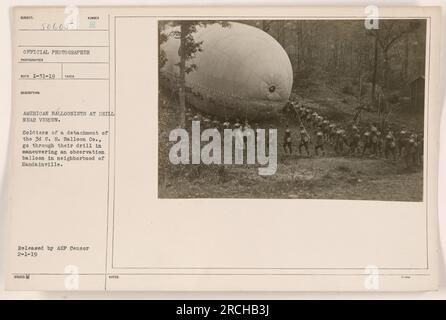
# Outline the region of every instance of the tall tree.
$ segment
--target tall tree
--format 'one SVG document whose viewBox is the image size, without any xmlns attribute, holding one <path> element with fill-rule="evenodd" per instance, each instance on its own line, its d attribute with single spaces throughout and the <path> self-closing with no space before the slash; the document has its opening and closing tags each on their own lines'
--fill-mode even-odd
<svg viewBox="0 0 446 320">
<path fill-rule="evenodd" d="M 379 44 L 382 52 L 383 60 L 383 84 L 386 89 L 389 85 L 390 61 L 389 57 L 389 53 L 393 46 L 405 36 L 409 33 L 413 32 L 419 28 L 420 24 L 418 21 L 409 21 L 408 23 L 404 21 L 399 21 L 385 20 L 380 23 L 380 29 L 377 30 L 376 35 Z"/>
<path fill-rule="evenodd" d="M 168 37 L 172 36 L 180 40 L 180 46 L 178 52 L 180 60 L 177 64 L 179 68 L 179 78 L 178 93 L 179 97 L 178 124 L 181 128 L 185 126 L 186 93 L 186 75 L 197 69 L 198 65 L 189 62 L 194 59 L 198 53 L 202 51 L 202 47 L 203 41 L 197 41 L 194 39 L 194 35 L 199 27 L 205 27 L 210 24 L 218 23 L 224 27 L 229 26 L 229 23 L 225 21 L 203 21 L 182 20 L 172 21 L 168 24 L 174 28 L 168 35 Z"/>
<path fill-rule="evenodd" d="M 376 30 L 375 32 L 374 53 L 373 72 L 372 81 L 371 100 L 373 105 L 375 105 L 376 101 L 375 97 L 376 97 L 375 91 L 376 92 L 377 79 L 378 59 L 378 48 L 379 38 L 379 34 Z"/>
</svg>

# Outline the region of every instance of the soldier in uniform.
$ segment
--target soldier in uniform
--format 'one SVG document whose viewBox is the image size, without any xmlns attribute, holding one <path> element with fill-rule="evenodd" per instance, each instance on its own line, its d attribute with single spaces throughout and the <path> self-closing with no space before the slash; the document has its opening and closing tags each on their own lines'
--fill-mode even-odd
<svg viewBox="0 0 446 320">
<path fill-rule="evenodd" d="M 231 129 L 231 124 L 227 118 L 223 124 L 223 129 Z"/>
<path fill-rule="evenodd" d="M 306 117 L 305 121 L 307 126 L 311 127 L 310 126 L 312 125 L 312 121 L 311 118 L 312 120 L 311 110 L 307 109 Z"/>
<path fill-rule="evenodd" d="M 188 112 L 187 111 L 185 115 L 186 121 L 186 129 L 190 129 L 192 124 L 192 120 L 195 118 L 191 115 L 193 114 L 189 111 Z"/>
<path fill-rule="evenodd" d="M 321 128 L 322 129 L 324 119 L 322 115 L 321 117 L 320 115 L 317 117 L 316 126 Z"/>
<path fill-rule="evenodd" d="M 241 130 L 241 123 L 239 119 L 237 117 L 234 123 L 233 128 L 234 129 L 240 128 Z"/>
<path fill-rule="evenodd" d="M 240 123 L 236 122 L 234 125 L 233 132 L 234 130 L 235 149 L 241 150 L 245 149 L 243 148 L 244 144 L 243 137 L 242 127 Z"/>
<path fill-rule="evenodd" d="M 314 149 L 315 147 L 315 153 L 318 157 L 319 155 L 319 148 L 321 151 L 323 156 L 324 154 L 324 136 L 322 131 L 318 131 L 316 134 L 315 144 Z"/>
<path fill-rule="evenodd" d="M 218 122 L 218 120 L 215 116 L 212 122 L 212 127 L 218 130 L 221 130 L 221 125 L 219 120 Z"/>
<path fill-rule="evenodd" d="M 378 131 L 377 134 L 377 155 L 380 156 L 383 154 L 383 139 L 382 135 L 380 131 Z"/>
<path fill-rule="evenodd" d="M 310 141 L 310 137 L 308 133 L 303 126 L 300 126 L 300 140 L 299 149 L 299 153 L 302 154 L 302 150 L 301 152 L 302 147 L 304 147 L 306 151 L 308 156 L 310 156 L 309 145 Z"/>
<path fill-rule="evenodd" d="M 373 156 L 377 156 L 378 150 L 378 131 L 376 127 L 377 126 L 372 125 L 370 131 L 370 146 L 372 153 Z"/>
<path fill-rule="evenodd" d="M 318 116 L 317 112 L 313 112 L 311 118 L 311 123 L 310 121 L 311 126 L 313 129 L 317 127 L 318 117 Z"/>
<path fill-rule="evenodd" d="M 358 151 L 360 139 L 361 138 L 357 126 L 353 126 L 350 134 L 349 145 L 349 150 L 351 155 L 356 154 Z"/>
<path fill-rule="evenodd" d="M 389 131 L 385 138 L 384 147 L 384 157 L 385 155 L 386 159 L 389 159 L 389 154 L 392 155 L 394 161 L 396 161 L 396 144 L 395 139 L 393 135 L 392 131 Z"/>
<path fill-rule="evenodd" d="M 336 132 L 335 145 L 335 150 L 336 154 L 340 155 L 343 153 L 344 147 L 345 136 L 345 132 L 343 129 L 339 128 Z"/>
<path fill-rule="evenodd" d="M 402 158 L 403 156 L 402 154 L 406 144 L 408 141 L 407 136 L 407 132 L 404 126 L 401 130 L 399 133 L 397 143 L 399 157 Z"/>
<path fill-rule="evenodd" d="M 337 129 L 335 124 L 333 123 L 329 125 L 330 129 L 330 133 L 329 134 L 330 142 L 333 143 L 335 142 L 336 134 Z"/>
<path fill-rule="evenodd" d="M 286 154 L 288 150 L 290 155 L 292 154 L 292 141 L 291 132 L 287 125 L 284 136 L 283 147 L 285 154 Z"/>
<path fill-rule="evenodd" d="M 418 145 L 414 137 L 410 137 L 407 141 L 404 148 L 404 157 L 406 165 L 406 168 L 409 169 L 416 165 L 416 161 L 417 155 L 416 156 Z"/>
<path fill-rule="evenodd" d="M 299 116 L 302 120 L 304 118 L 306 114 L 306 110 L 304 106 L 302 104 L 299 108 L 298 114 L 299 112 Z"/>
<path fill-rule="evenodd" d="M 249 130 L 251 129 L 251 125 L 250 127 L 248 120 L 245 120 L 245 122 L 243 128 L 243 132 L 245 133 L 243 137 L 245 147 L 247 144 L 248 139 L 251 135 L 251 132 Z"/>
<path fill-rule="evenodd" d="M 329 120 L 324 120 L 322 124 L 322 129 L 325 141 L 326 140 L 328 140 L 329 136 L 329 127 L 330 123 Z"/>
<path fill-rule="evenodd" d="M 417 166 L 422 162 L 419 162 L 419 154 L 418 156 L 419 150 L 419 144 L 418 135 L 414 133 L 413 133 L 410 138 L 411 139 L 413 140 L 413 145 L 411 145 L 411 151 L 410 149 L 411 157 L 411 161 L 413 165 Z"/>
<path fill-rule="evenodd" d="M 370 135 L 371 135 L 369 130 L 366 130 L 363 135 L 363 145 L 362 156 L 364 156 L 367 150 L 368 151 L 371 147 L 371 139 Z"/>
<path fill-rule="evenodd" d="M 421 166 L 423 163 L 423 159 L 424 147 L 424 143 L 423 132 L 419 132 L 418 137 L 418 153 L 417 151 L 418 158 L 418 162 Z"/>
<path fill-rule="evenodd" d="M 204 117 L 203 122 L 203 129 L 209 129 L 211 128 L 211 124 L 212 122 L 208 117 Z"/>
</svg>

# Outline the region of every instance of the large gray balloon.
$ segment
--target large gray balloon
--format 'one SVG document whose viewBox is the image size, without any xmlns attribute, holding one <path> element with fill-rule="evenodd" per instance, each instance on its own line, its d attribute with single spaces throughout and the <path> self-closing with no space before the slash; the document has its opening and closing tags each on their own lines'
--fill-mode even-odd
<svg viewBox="0 0 446 320">
<path fill-rule="evenodd" d="M 186 75 L 187 97 L 188 101 L 197 108 L 210 114 L 222 117 L 257 118 L 265 118 L 277 112 L 286 104 L 291 92 L 293 80 L 292 66 L 287 54 L 280 44 L 271 36 L 260 29 L 242 23 L 230 22 L 227 28 L 217 23 L 197 28 L 197 32 L 193 35 L 196 42 L 202 41 L 202 52 L 197 52 L 196 56 L 187 63 L 194 63 L 199 68 Z M 179 74 L 179 39 L 170 36 L 168 41 L 160 47 L 166 52 L 167 62 L 161 70 L 161 74 L 173 85 L 175 83 L 174 78 Z M 168 34 L 173 29 L 165 31 Z"/>
</svg>

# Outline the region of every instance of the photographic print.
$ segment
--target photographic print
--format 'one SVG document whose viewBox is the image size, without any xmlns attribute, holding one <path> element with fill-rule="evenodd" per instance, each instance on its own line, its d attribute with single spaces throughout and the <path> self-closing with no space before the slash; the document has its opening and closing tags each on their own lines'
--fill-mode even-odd
<svg viewBox="0 0 446 320">
<path fill-rule="evenodd" d="M 377 25 L 368 25 L 366 20 L 175 20 L 162 20 L 158 22 L 159 32 L 159 138 L 158 197 L 163 198 L 339 199 L 346 200 L 423 201 L 423 174 L 425 93 L 426 19 L 381 19 Z"/>
</svg>

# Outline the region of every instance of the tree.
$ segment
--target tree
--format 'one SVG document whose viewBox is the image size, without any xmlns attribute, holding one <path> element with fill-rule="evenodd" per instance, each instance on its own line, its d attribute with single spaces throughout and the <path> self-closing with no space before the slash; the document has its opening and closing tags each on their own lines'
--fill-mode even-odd
<svg viewBox="0 0 446 320">
<path fill-rule="evenodd" d="M 169 37 L 173 37 L 180 40 L 180 44 L 178 52 L 180 59 L 179 63 L 175 64 L 179 67 L 178 90 L 179 101 L 178 120 L 178 125 L 181 127 L 185 127 L 186 92 L 186 75 L 197 69 L 198 65 L 189 62 L 194 59 L 198 53 L 202 51 L 202 45 L 203 41 L 197 41 L 194 39 L 194 35 L 199 27 L 205 27 L 210 24 L 218 23 L 224 27 L 229 26 L 229 23 L 225 21 L 203 21 L 181 20 L 176 21 L 171 21 L 165 24 L 172 27 L 172 31 L 166 35 L 167 37 L 166 42 Z"/>
<path fill-rule="evenodd" d="M 376 30 L 376 32 L 374 32 L 375 39 L 374 46 L 374 55 L 373 74 L 372 83 L 371 100 L 373 105 L 375 105 L 376 99 L 375 100 L 376 93 L 375 95 L 376 89 L 377 79 L 378 59 L 378 48 L 379 38 L 379 34 Z"/>
<path fill-rule="evenodd" d="M 389 52 L 392 47 L 406 35 L 417 30 L 420 26 L 420 22 L 416 20 L 408 23 L 404 21 L 399 21 L 385 20 L 380 23 L 380 29 L 376 30 L 375 35 L 376 38 L 381 50 L 383 58 L 383 84 L 386 89 L 389 85 L 389 77 L 390 67 Z"/>
<path fill-rule="evenodd" d="M 167 57 L 165 52 L 161 47 L 161 45 L 167 41 L 168 37 L 164 31 L 165 31 L 166 24 L 167 25 L 165 21 L 160 21 L 159 26 L 158 34 L 158 38 L 159 46 L 158 45 L 159 50 L 158 54 L 159 62 L 158 64 L 159 70 L 165 65 L 167 61 Z"/>
</svg>

